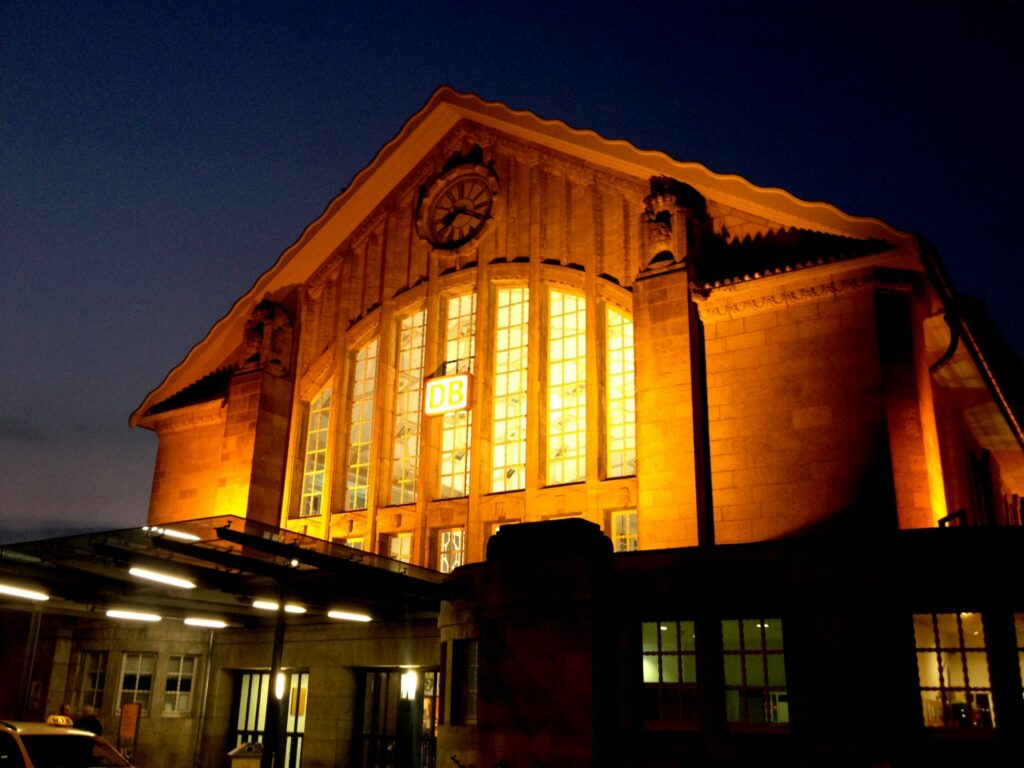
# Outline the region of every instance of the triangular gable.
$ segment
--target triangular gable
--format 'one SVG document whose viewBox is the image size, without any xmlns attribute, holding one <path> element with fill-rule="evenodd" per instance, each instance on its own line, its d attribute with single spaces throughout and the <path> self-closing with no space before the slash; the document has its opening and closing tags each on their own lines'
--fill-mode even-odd
<svg viewBox="0 0 1024 768">
<path fill-rule="evenodd" d="M 152 408 L 222 366 L 236 348 L 250 310 L 258 301 L 284 288 L 304 283 L 388 196 L 394 188 L 463 119 L 642 181 L 655 177 L 670 177 L 693 187 L 711 202 L 777 223 L 780 229 L 797 229 L 851 239 L 886 243 L 915 253 L 915 238 L 873 218 L 853 217 L 828 204 L 803 202 L 782 189 L 757 187 L 739 176 L 715 174 L 699 163 L 676 161 L 660 152 L 639 149 L 624 140 L 607 140 L 590 130 L 577 130 L 560 121 L 542 119 L 534 114 L 458 92 L 446 86 L 437 90 L 424 107 L 406 122 L 400 131 L 328 206 L 325 210 L 210 330 L 207 334 L 144 400 L 130 417 L 132 427 Z"/>
</svg>

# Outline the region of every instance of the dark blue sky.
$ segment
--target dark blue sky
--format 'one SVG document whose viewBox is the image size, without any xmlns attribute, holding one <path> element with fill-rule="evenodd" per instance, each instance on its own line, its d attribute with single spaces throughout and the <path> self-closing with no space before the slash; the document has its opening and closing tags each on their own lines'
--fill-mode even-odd
<svg viewBox="0 0 1024 768">
<path fill-rule="evenodd" d="M 127 428 L 127 416 L 146 395 L 442 83 L 614 138 L 816 200 L 923 234 L 937 246 L 959 290 L 983 298 L 1020 353 L 1024 348 L 1017 226 L 1024 136 L 1024 15 L 1020 2 L 670 3 L 276 3 L 242 2 L 50 3 L 5 0 L 0 12 L 0 541 L 38 537 L 66 527 L 94 529 L 140 525 L 145 519 L 156 445 L 151 433 Z"/>
</svg>

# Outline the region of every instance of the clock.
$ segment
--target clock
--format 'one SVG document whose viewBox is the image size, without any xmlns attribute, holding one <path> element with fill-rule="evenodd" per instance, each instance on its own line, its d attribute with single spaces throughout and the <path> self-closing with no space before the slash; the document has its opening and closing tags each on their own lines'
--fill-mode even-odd
<svg viewBox="0 0 1024 768">
<path fill-rule="evenodd" d="M 464 166 L 444 175 L 434 183 L 424 200 L 420 221 L 420 232 L 436 247 L 443 249 L 456 249 L 475 238 L 490 220 L 497 188 L 495 181 L 487 169 L 481 166 Z"/>
</svg>

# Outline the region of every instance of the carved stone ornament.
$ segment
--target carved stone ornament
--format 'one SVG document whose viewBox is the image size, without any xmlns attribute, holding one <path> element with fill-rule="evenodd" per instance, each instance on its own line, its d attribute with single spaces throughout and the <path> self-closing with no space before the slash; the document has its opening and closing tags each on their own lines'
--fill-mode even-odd
<svg viewBox="0 0 1024 768">
<path fill-rule="evenodd" d="M 293 337 L 293 328 L 290 316 L 282 305 L 265 299 L 256 306 L 245 326 L 243 345 L 243 361 L 241 370 L 252 370 L 261 368 L 276 375 L 282 375 L 287 372 L 291 356 Z"/>
<path fill-rule="evenodd" d="M 645 198 L 645 210 L 640 216 L 645 234 L 643 265 L 640 272 L 647 272 L 675 268 L 685 264 L 686 252 L 685 213 L 671 195 L 652 195 Z M 677 223 L 680 228 L 678 233 L 674 230 Z"/>
</svg>

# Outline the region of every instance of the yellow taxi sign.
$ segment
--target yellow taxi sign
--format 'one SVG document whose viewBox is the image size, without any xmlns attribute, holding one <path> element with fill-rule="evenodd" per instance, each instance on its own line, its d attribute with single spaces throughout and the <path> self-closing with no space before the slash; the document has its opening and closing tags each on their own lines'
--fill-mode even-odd
<svg viewBox="0 0 1024 768">
<path fill-rule="evenodd" d="M 472 389 L 472 376 L 468 373 L 461 373 L 451 375 L 436 377 L 425 380 L 424 387 L 423 413 L 428 416 L 469 409 Z"/>
<path fill-rule="evenodd" d="M 73 720 L 70 716 L 55 714 L 47 717 L 46 724 L 51 726 L 68 727 L 73 727 Z"/>
</svg>

